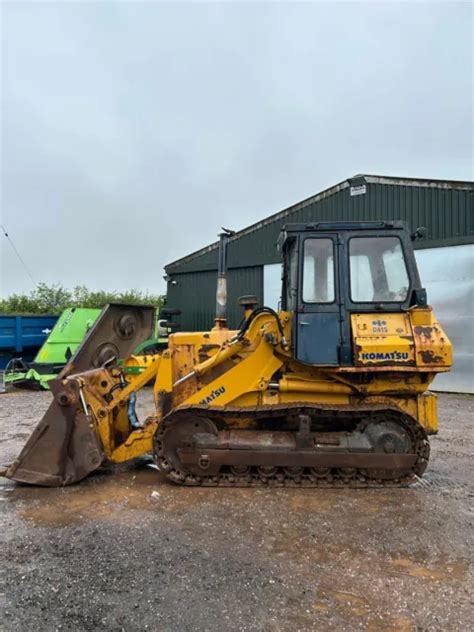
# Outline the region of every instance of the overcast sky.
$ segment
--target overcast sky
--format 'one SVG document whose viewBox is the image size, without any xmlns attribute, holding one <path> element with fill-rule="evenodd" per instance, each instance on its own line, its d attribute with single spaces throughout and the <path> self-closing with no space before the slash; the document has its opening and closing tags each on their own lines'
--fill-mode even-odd
<svg viewBox="0 0 474 632">
<path fill-rule="evenodd" d="M 37 281 L 119 290 L 132 287 L 164 292 L 163 265 L 214 241 L 221 225 L 237 230 L 358 172 L 471 180 L 473 176 L 473 9 L 471 3 L 239 3 L 13 2 L 2 4 L 2 60 L 1 219 Z M 2 295 L 31 289 L 32 283 L 3 236 L 0 241 Z"/>
</svg>

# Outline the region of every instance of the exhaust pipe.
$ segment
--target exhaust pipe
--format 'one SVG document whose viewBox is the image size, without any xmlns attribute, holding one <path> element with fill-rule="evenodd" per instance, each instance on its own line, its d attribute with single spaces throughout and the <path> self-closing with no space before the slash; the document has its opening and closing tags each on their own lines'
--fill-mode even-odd
<svg viewBox="0 0 474 632">
<path fill-rule="evenodd" d="M 216 313 L 214 329 L 225 329 L 227 326 L 227 247 L 229 238 L 236 232 L 223 228 L 223 232 L 219 234 L 219 235 L 218 272 L 216 298 Z"/>
</svg>

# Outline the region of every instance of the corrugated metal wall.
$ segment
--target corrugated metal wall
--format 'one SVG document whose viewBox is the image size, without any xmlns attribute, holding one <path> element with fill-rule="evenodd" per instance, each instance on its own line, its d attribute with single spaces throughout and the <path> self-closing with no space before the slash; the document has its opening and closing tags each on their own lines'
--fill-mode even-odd
<svg viewBox="0 0 474 632">
<path fill-rule="evenodd" d="M 172 276 L 175 283 L 168 283 L 167 306 L 182 309 L 182 315 L 176 319 L 182 331 L 205 331 L 213 326 L 215 314 L 216 284 L 216 270 L 211 271 L 191 272 Z M 260 303 L 263 299 L 263 268 L 259 266 L 237 268 L 228 271 L 228 321 L 231 328 L 237 327 L 243 317 L 243 310 L 238 305 L 238 297 L 248 294 L 256 295 Z"/>
<path fill-rule="evenodd" d="M 282 225 L 291 222 L 335 221 L 354 220 L 384 220 L 397 219 L 407 221 L 413 230 L 419 226 L 425 226 L 428 230 L 427 240 L 417 243 L 417 247 L 428 248 L 468 243 L 474 243 L 474 188 L 454 188 L 450 186 L 419 186 L 370 182 L 368 177 L 365 194 L 351 196 L 349 182 L 338 185 L 332 193 L 309 199 L 288 209 L 285 217 L 264 220 L 258 228 L 249 231 L 230 241 L 228 248 L 230 325 L 235 326 L 240 320 L 240 311 L 236 305 L 237 297 L 244 294 L 255 294 L 263 301 L 263 265 L 281 262 L 281 258 L 275 246 Z M 168 306 L 182 309 L 181 329 L 200 330 L 208 328 L 213 323 L 217 264 L 217 249 L 213 248 L 196 257 L 167 266 L 166 271 L 172 281 L 168 283 Z"/>
</svg>

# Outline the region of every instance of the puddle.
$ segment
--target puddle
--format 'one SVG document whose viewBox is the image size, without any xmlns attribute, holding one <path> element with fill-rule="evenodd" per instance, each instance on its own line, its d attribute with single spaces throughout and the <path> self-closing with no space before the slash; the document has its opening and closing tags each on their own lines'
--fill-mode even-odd
<svg viewBox="0 0 474 632">
<path fill-rule="evenodd" d="M 311 605 L 314 611 L 321 613 L 332 612 L 336 611 L 342 620 L 354 623 L 358 620 L 358 625 L 363 629 L 372 632 L 411 632 L 417 629 L 415 623 L 409 618 L 402 616 L 398 617 L 388 616 L 386 612 L 386 606 L 378 600 L 378 596 L 370 595 L 366 596 L 358 593 L 325 587 L 319 591 L 319 599 Z M 380 616 L 375 615 L 379 612 Z"/>
<path fill-rule="evenodd" d="M 40 526 L 64 526 L 81 523 L 87 520 L 109 520 L 122 523 L 135 520 L 134 511 L 167 512 L 184 512 L 210 502 L 216 512 L 216 497 L 219 511 L 226 512 L 228 505 L 241 507 L 241 517 L 258 510 L 270 503 L 274 503 L 291 514 L 299 511 L 328 512 L 337 508 L 339 499 L 343 498 L 344 492 L 307 490 L 302 491 L 288 490 L 257 490 L 245 488 L 226 489 L 216 488 L 180 487 L 169 482 L 155 467 L 142 466 L 126 471 L 99 473 L 89 477 L 76 485 L 63 488 L 38 488 L 8 483 L 8 501 L 17 504 L 18 515 L 23 519 Z"/>
<path fill-rule="evenodd" d="M 298 490 L 288 498 L 288 506 L 291 511 L 300 512 L 306 512 L 310 511 L 315 512 L 321 512 L 326 513 L 332 510 L 337 503 L 339 499 L 342 499 L 341 492 L 332 490 L 324 490 L 322 494 L 320 490 L 312 490 L 311 494 L 304 494 Z"/>
<path fill-rule="evenodd" d="M 244 512 L 250 502 L 256 499 L 255 489 L 228 489 L 181 487 L 170 482 L 153 466 L 141 466 L 140 468 L 120 472 L 100 473 L 89 477 L 76 485 L 62 488 L 41 488 L 11 484 L 2 491 L 10 491 L 6 500 L 16 505 L 18 516 L 24 520 L 39 526 L 65 526 L 78 524 L 93 520 L 106 520 L 123 524 L 136 523 L 136 511 L 184 513 L 211 502 L 215 511 L 217 494 L 221 511 L 226 511 L 226 503 L 241 504 Z"/>
<path fill-rule="evenodd" d="M 333 512 L 350 511 L 352 515 L 358 518 L 378 515 L 381 511 L 388 512 L 394 511 L 399 516 L 405 502 L 409 507 L 409 512 L 413 510 L 414 503 L 418 503 L 419 492 L 409 489 L 399 489 L 385 490 L 381 489 L 359 490 L 349 489 L 345 490 L 327 489 L 315 489 L 311 490 L 300 490 L 294 491 L 288 501 L 288 506 L 291 511 L 300 512 L 328 513 Z"/>
<path fill-rule="evenodd" d="M 267 549 L 273 556 L 298 561 L 302 561 L 311 565 L 311 575 L 314 571 L 315 565 L 322 566 L 332 562 L 339 554 L 338 547 L 333 546 L 326 543 L 322 544 L 308 538 L 301 538 L 291 530 L 287 533 L 281 534 L 273 538 L 266 534 L 266 538 L 269 543 Z"/>
<path fill-rule="evenodd" d="M 406 617 L 391 618 L 387 619 L 385 616 L 384 620 L 378 619 L 373 619 L 368 621 L 364 629 L 368 632 L 414 632 L 420 629 L 414 621 Z"/>
<path fill-rule="evenodd" d="M 429 565 L 423 565 L 411 558 L 397 558 L 391 561 L 392 572 L 399 574 L 417 578 L 423 578 L 435 581 L 457 580 L 462 581 L 465 577 L 469 565 L 467 561 L 463 559 L 459 559 L 452 561 L 441 560 L 434 563 L 429 563 Z"/>
<path fill-rule="evenodd" d="M 41 489 L 24 486 L 14 486 L 8 496 L 7 501 L 19 504 L 18 515 L 25 520 L 39 526 L 64 526 L 78 524 L 88 520 L 109 520 L 122 523 L 133 522 L 136 518 L 136 510 L 155 512 L 160 511 L 180 511 L 203 501 L 209 494 L 208 489 L 181 488 L 170 484 L 155 468 L 146 467 L 135 470 L 92 477 L 74 486 L 58 489 Z"/>
<path fill-rule="evenodd" d="M 343 609 L 350 611 L 350 614 L 361 617 L 365 616 L 370 612 L 371 608 L 369 601 L 364 597 L 355 593 L 336 590 L 326 590 L 325 594 L 336 601 L 337 605 L 342 606 Z"/>
</svg>

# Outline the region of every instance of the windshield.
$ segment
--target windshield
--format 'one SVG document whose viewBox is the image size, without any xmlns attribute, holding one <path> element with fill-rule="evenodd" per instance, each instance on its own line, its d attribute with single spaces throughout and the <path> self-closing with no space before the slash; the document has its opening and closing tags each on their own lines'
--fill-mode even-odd
<svg viewBox="0 0 474 632">
<path fill-rule="evenodd" d="M 350 239 L 349 245 L 350 261 L 350 276 L 351 298 L 353 302 L 403 302 L 407 298 L 409 286 L 409 279 L 400 240 L 398 237 L 355 237 Z"/>
</svg>

